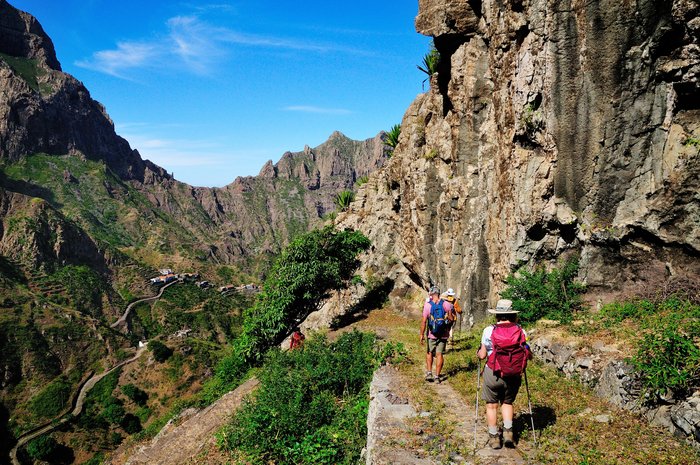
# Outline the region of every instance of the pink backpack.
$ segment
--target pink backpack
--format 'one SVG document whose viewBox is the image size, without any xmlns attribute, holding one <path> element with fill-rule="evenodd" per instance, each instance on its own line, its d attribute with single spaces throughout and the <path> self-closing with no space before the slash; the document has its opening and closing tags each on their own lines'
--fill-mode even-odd
<svg viewBox="0 0 700 465">
<path fill-rule="evenodd" d="M 530 350 L 526 343 L 525 335 L 520 326 L 514 323 L 506 323 L 502 324 L 493 325 L 493 331 L 491 336 L 491 340 L 493 345 L 493 350 L 486 363 L 498 377 L 520 376 L 525 370 L 527 361 L 530 357 Z"/>
</svg>

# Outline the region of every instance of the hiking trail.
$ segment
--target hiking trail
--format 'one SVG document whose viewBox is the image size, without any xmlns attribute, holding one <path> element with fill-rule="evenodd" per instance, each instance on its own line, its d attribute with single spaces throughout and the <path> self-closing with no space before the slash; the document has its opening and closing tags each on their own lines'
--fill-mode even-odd
<svg viewBox="0 0 700 465">
<path fill-rule="evenodd" d="M 417 400 L 411 394 L 412 390 L 405 388 L 416 381 L 407 379 L 407 375 L 390 366 L 384 366 L 375 373 L 370 390 L 370 412 L 368 416 L 368 436 L 367 453 L 370 457 L 368 463 L 375 465 L 401 464 L 436 465 L 441 463 L 505 465 L 522 465 L 526 463 L 518 448 L 530 448 L 524 441 L 517 442 L 517 448 L 503 448 L 495 450 L 487 446 L 488 435 L 485 425 L 484 413 L 480 403 L 479 421 L 477 425 L 477 450 L 473 451 L 474 437 L 474 402 L 465 401 L 462 397 L 450 384 L 449 379 L 439 384 L 422 381 L 424 392 L 436 401 L 430 411 L 422 411 Z M 429 430 L 432 426 L 444 427 L 444 435 Z M 421 370 L 415 370 L 416 380 L 422 376 Z"/>
</svg>

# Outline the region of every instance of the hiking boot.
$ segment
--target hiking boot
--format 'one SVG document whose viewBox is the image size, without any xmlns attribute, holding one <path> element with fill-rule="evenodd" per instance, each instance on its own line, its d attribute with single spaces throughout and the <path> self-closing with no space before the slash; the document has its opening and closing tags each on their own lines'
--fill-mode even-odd
<svg viewBox="0 0 700 465">
<path fill-rule="evenodd" d="M 515 446 L 513 438 L 513 433 L 512 428 L 508 429 L 504 428 L 503 433 L 503 438 L 504 446 L 508 448 L 514 448 Z"/>
<path fill-rule="evenodd" d="M 425 376 L 425 380 L 429 382 L 433 382 L 434 378 L 433 377 L 432 372 L 428 371 Z"/>
<path fill-rule="evenodd" d="M 488 446 L 489 446 L 493 449 L 499 449 L 502 447 L 500 434 L 497 434 L 493 435 L 489 433 Z"/>
<path fill-rule="evenodd" d="M 442 380 L 442 379 L 441 375 L 437 375 L 435 378 L 435 382 L 438 384 L 441 384 Z"/>
</svg>

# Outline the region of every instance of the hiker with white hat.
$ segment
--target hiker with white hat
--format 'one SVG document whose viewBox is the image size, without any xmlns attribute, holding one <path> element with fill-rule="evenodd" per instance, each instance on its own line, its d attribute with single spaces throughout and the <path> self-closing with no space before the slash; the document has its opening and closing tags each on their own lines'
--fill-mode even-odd
<svg viewBox="0 0 700 465">
<path fill-rule="evenodd" d="M 461 333 L 461 318 L 462 310 L 456 297 L 455 291 L 450 287 L 445 294 L 444 300 L 452 304 L 456 313 L 455 317 L 459 316 L 460 322 L 460 327 L 459 329 Z M 449 339 L 451 344 L 454 345 L 454 340 L 453 335 L 454 329 L 454 325 L 450 328 Z"/>
<path fill-rule="evenodd" d="M 477 353 L 480 360 L 487 359 L 483 374 L 482 397 L 486 403 L 486 417 L 489 435 L 489 444 L 494 450 L 502 447 L 501 436 L 497 425 L 498 407 L 500 402 L 503 422 L 503 435 L 502 440 L 506 447 L 514 447 L 513 434 L 513 405 L 521 384 L 521 376 L 525 369 L 527 361 L 531 356 L 529 348 L 526 342 L 526 332 L 516 323 L 518 311 L 512 309 L 512 301 L 504 299 L 498 301 L 495 309 L 488 309 L 489 313 L 494 314 L 496 318 L 496 324 L 487 326 L 482 333 L 481 345 Z"/>
</svg>

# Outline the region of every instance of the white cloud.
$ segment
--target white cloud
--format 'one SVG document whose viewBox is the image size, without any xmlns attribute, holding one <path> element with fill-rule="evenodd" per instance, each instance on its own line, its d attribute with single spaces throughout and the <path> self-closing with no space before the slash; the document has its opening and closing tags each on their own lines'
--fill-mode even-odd
<svg viewBox="0 0 700 465">
<path fill-rule="evenodd" d="M 196 74 L 206 74 L 212 71 L 212 64 L 226 57 L 232 44 L 251 47 L 308 51 L 320 53 L 336 52 L 360 55 L 368 55 L 366 51 L 340 45 L 246 33 L 208 23 L 195 16 L 174 16 L 167 21 L 168 32 L 165 36 L 152 38 L 148 40 L 117 42 L 117 49 L 96 51 L 90 58 L 77 61 L 75 65 L 122 78 L 127 78 L 127 71 L 141 68 L 146 69 L 163 68 L 165 63 L 183 68 Z"/>
<path fill-rule="evenodd" d="M 135 68 L 140 68 L 151 65 L 158 57 L 161 53 L 156 44 L 152 44 L 141 42 L 119 42 L 116 49 L 112 50 L 103 50 L 94 53 L 91 59 L 77 61 L 76 65 L 82 67 L 98 71 L 118 77 L 124 78 L 123 71 Z"/>
<path fill-rule="evenodd" d="M 284 111 L 288 111 L 308 113 L 322 114 L 333 115 L 347 115 L 353 112 L 347 109 L 337 108 L 329 108 L 307 105 L 297 105 L 295 106 L 288 106 L 283 108 Z"/>
</svg>

